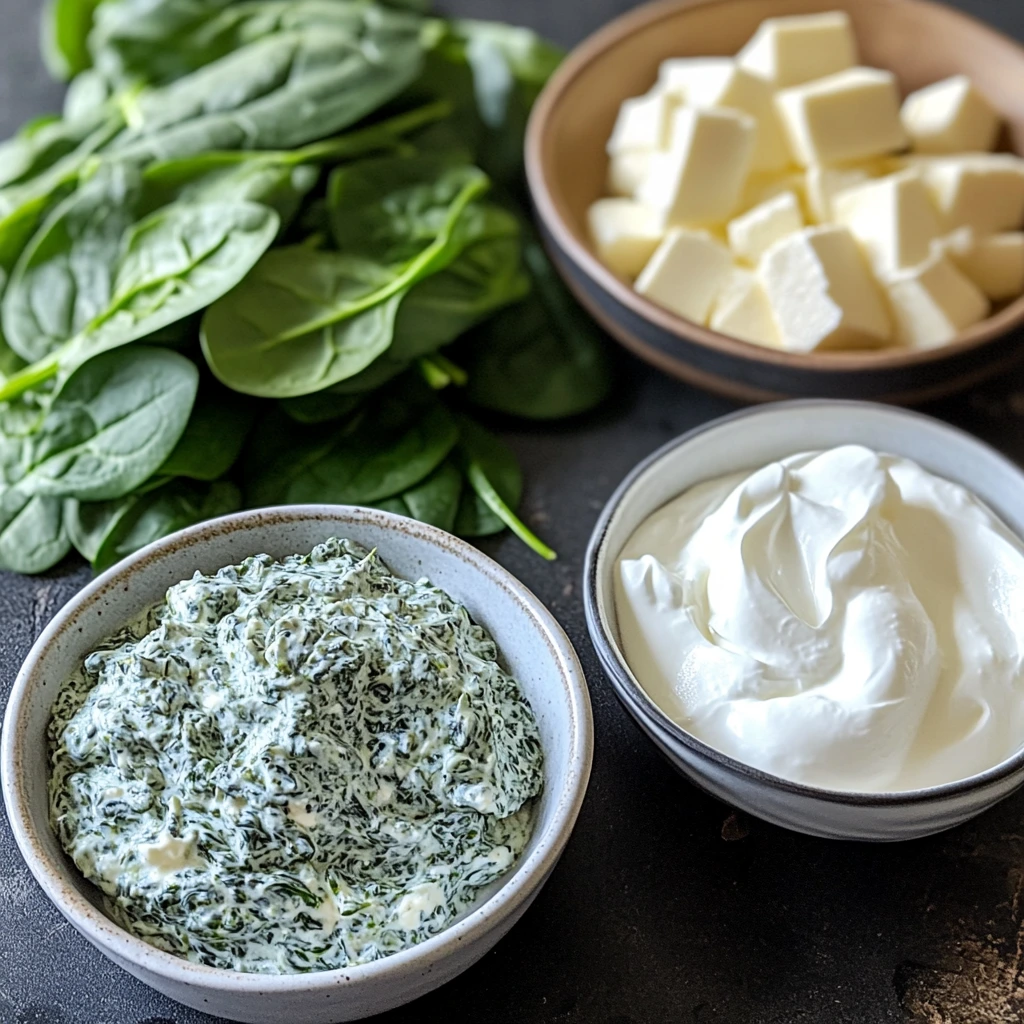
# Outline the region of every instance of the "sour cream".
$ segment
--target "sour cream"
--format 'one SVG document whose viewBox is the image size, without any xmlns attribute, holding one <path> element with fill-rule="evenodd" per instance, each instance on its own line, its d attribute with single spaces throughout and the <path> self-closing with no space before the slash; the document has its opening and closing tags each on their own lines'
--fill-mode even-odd
<svg viewBox="0 0 1024 1024">
<path fill-rule="evenodd" d="M 725 754 L 783 778 L 840 791 L 905 791 L 963 779 L 997 765 L 1024 745 L 1024 543 L 966 489 L 935 476 L 911 461 L 854 445 L 808 453 L 695 486 L 642 522 L 623 550 L 616 573 L 616 606 L 622 649 L 635 676 L 655 702 L 683 728 Z"/>
</svg>

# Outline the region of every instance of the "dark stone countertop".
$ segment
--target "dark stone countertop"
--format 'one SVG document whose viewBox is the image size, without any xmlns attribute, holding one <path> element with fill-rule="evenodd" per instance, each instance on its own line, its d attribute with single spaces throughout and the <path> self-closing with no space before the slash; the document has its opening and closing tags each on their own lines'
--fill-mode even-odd
<svg viewBox="0 0 1024 1024">
<path fill-rule="evenodd" d="M 548 566 L 509 536 L 486 547 L 542 598 L 564 625 L 582 657 L 593 697 L 597 743 L 589 794 L 565 857 L 530 911 L 490 955 L 455 981 L 413 1005 L 376 1019 L 382 1024 L 444 1018 L 449 1024 L 571 1022 L 590 1024 L 879 1024 L 911 1020 L 927 1024 L 1007 1024 L 1024 1019 L 1024 790 L 971 824 L 930 839 L 889 846 L 830 842 L 793 834 L 754 820 L 732 820 L 729 809 L 700 793 L 669 769 L 619 705 L 590 648 L 583 617 L 579 578 L 586 541 L 599 510 L 619 480 L 638 460 L 669 438 L 734 406 L 665 378 L 623 355 L 618 397 L 599 413 L 572 425 L 507 430 L 527 469 L 526 517 L 561 554 L 560 561 Z M 0 813 L 0 1024 L 211 1024 L 212 1018 L 175 1005 L 116 968 L 78 936 L 40 893 L 16 850 L 5 816 Z M 48 80 L 37 55 L 35 2 L 1 0 L 0 138 L 30 117 L 58 106 L 60 90 Z M 48 619 L 90 576 L 71 562 L 40 580 L 0 574 L 0 695 L 6 696 L 23 656 Z M 460 0 L 447 8 L 482 18 L 504 18 L 528 24 L 569 46 L 630 4 L 623 0 Z M 1024 462 L 1024 370 L 967 396 L 930 407 L 928 411 L 956 422 Z M 957 5 L 1024 39 L 1024 4 L 1019 0 L 959 0 Z"/>
</svg>

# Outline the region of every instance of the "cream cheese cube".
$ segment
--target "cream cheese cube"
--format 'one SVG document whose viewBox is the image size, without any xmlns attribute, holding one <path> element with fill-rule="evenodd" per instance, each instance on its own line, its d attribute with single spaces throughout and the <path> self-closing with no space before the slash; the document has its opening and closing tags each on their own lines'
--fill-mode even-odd
<svg viewBox="0 0 1024 1024">
<path fill-rule="evenodd" d="M 593 203 L 588 210 L 588 223 L 592 240 L 600 258 L 614 272 L 631 279 L 637 276 L 648 262 L 661 241 L 662 235 L 659 218 L 648 208 L 630 199 L 622 198 L 602 198 Z"/>
<path fill-rule="evenodd" d="M 684 106 L 675 112 L 671 146 L 668 152 L 654 155 L 649 173 L 637 193 L 639 199 L 660 212 L 666 226 L 720 224 L 730 218 L 737 206 L 749 171 L 755 142 L 756 123 L 750 116 L 729 110 L 705 110 Z"/>
<path fill-rule="evenodd" d="M 917 160 L 912 165 L 919 168 L 939 213 L 944 230 L 951 231 L 959 227 L 969 227 L 979 236 L 1017 229 L 1024 221 L 1024 160 L 1012 154 L 973 154 Z"/>
<path fill-rule="evenodd" d="M 779 347 L 779 335 L 768 299 L 755 274 L 747 270 L 735 268 L 727 280 L 713 308 L 710 319 L 710 326 L 721 333 L 743 340 L 771 347 Z"/>
<path fill-rule="evenodd" d="M 957 75 L 928 86 L 909 95 L 903 103 L 901 117 L 914 149 L 921 153 L 960 153 L 972 151 L 989 151 L 995 147 L 1000 127 L 1000 117 L 986 99 L 975 88 L 969 78 L 963 75 Z"/>
<path fill-rule="evenodd" d="M 930 348 L 952 342 L 962 330 L 986 317 L 989 311 L 989 302 L 979 288 L 962 273 L 944 253 L 937 251 L 917 268 L 900 272 L 885 282 L 896 331 L 896 339 L 899 344 L 915 349 Z"/>
<path fill-rule="evenodd" d="M 609 192 L 617 196 L 635 196 L 645 178 L 649 172 L 654 151 L 642 150 L 635 150 L 615 154 L 609 159 L 607 185 Z"/>
<path fill-rule="evenodd" d="M 801 165 L 845 163 L 883 155 L 906 147 L 908 139 L 899 116 L 899 93 L 895 77 L 891 72 L 870 68 L 857 67 L 777 93 L 775 99 L 794 156 Z"/>
<path fill-rule="evenodd" d="M 781 170 L 790 164 L 790 153 L 773 101 L 774 91 L 771 84 L 741 69 L 733 59 L 724 57 L 674 59 L 663 62 L 659 74 L 659 88 L 688 105 L 702 109 L 727 108 L 738 110 L 755 118 L 757 135 L 751 168 L 757 172 Z"/>
<path fill-rule="evenodd" d="M 919 171 L 911 169 L 863 184 L 842 192 L 834 199 L 834 221 L 847 227 L 864 248 L 876 273 L 883 276 L 918 265 L 927 259 L 941 233 L 938 217 Z"/>
<path fill-rule="evenodd" d="M 738 210 L 744 212 L 785 192 L 793 192 L 797 197 L 805 217 L 808 213 L 806 199 L 804 171 L 793 170 L 782 173 L 750 173 L 742 193 Z"/>
<path fill-rule="evenodd" d="M 990 299 L 997 302 L 1013 299 L 1024 293 L 1024 232 L 1009 232 L 977 238 L 969 229 L 961 228 L 941 241 L 944 251 L 962 272 Z"/>
<path fill-rule="evenodd" d="M 819 14 L 778 17 L 765 19 L 737 56 L 737 61 L 744 69 L 765 79 L 777 88 L 792 86 L 848 69 L 858 63 L 856 42 L 848 14 L 840 11 Z"/>
<path fill-rule="evenodd" d="M 758 268 L 758 277 L 767 296 L 778 328 L 781 347 L 791 351 L 806 352 L 822 349 L 847 349 L 882 346 L 892 338 L 892 325 L 881 294 L 855 239 L 847 229 L 839 226 L 825 226 L 805 229 L 781 240 L 766 252 Z"/>
<path fill-rule="evenodd" d="M 727 226 L 727 234 L 730 246 L 735 254 L 746 262 L 756 264 L 764 252 L 773 244 L 786 235 L 798 231 L 804 227 L 804 220 L 797 197 L 792 191 L 785 191 L 735 218 Z"/>
<path fill-rule="evenodd" d="M 677 105 L 676 99 L 655 89 L 646 95 L 625 100 L 621 105 L 612 134 L 607 144 L 607 152 L 611 155 L 637 150 L 646 151 L 664 149 L 669 145 L 672 115 Z"/>
<path fill-rule="evenodd" d="M 635 286 L 637 292 L 675 313 L 694 322 L 704 324 L 732 269 L 732 258 L 728 248 L 705 232 L 675 229 L 666 236 L 637 280 Z"/>
<path fill-rule="evenodd" d="M 834 216 L 834 203 L 836 198 L 846 190 L 864 184 L 872 179 L 867 170 L 858 167 L 838 168 L 813 165 L 807 169 L 805 179 L 805 191 L 809 210 L 814 221 L 820 224 L 831 222 Z"/>
</svg>

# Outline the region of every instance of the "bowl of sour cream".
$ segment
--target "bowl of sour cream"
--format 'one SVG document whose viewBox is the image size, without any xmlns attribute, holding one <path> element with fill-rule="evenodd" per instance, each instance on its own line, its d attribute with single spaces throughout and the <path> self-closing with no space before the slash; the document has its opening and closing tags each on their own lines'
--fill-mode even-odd
<svg viewBox="0 0 1024 1024">
<path fill-rule="evenodd" d="M 776 824 L 823 837 L 887 841 L 923 836 L 959 824 L 1013 792 L 1024 778 L 1024 472 L 987 445 L 931 417 L 871 403 L 802 401 L 744 411 L 696 429 L 655 452 L 625 479 L 602 512 L 588 550 L 584 584 L 588 626 L 603 665 L 622 702 L 658 747 L 683 774 L 716 797 Z"/>
<path fill-rule="evenodd" d="M 0 758 L 5 806 L 19 848 L 41 888 L 76 929 L 113 962 L 173 999 L 219 1017 L 262 1024 L 290 1019 L 313 1024 L 359 1019 L 403 1004 L 448 981 L 484 955 L 521 917 L 547 880 L 566 845 L 586 790 L 592 754 L 592 720 L 585 679 L 571 644 L 550 613 L 521 583 L 476 549 L 439 529 L 382 511 L 340 506 L 297 506 L 244 512 L 198 525 L 152 544 L 97 578 L 56 615 L 32 649 L 15 683 L 5 717 Z"/>
</svg>

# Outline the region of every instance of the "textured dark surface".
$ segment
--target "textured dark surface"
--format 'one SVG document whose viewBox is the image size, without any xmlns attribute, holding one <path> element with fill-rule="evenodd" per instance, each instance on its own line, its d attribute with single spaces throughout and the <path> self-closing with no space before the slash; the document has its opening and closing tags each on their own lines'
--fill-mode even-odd
<svg viewBox="0 0 1024 1024">
<path fill-rule="evenodd" d="M 585 631 L 579 584 L 583 552 L 598 511 L 620 478 L 643 456 L 681 431 L 733 408 L 623 358 L 620 394 L 603 412 L 571 426 L 507 431 L 527 469 L 526 517 L 562 555 L 550 566 L 507 537 L 488 549 L 550 605 L 578 648 L 591 684 L 598 742 L 589 794 L 573 839 L 558 869 L 532 909 L 497 949 L 462 977 L 407 1009 L 378 1018 L 380 1024 L 425 1020 L 503 1024 L 557 1021 L 602 1024 L 827 1024 L 914 1021 L 930 1024 L 1003 1024 L 1024 1018 L 1024 791 L 972 824 L 932 839 L 894 846 L 840 844 L 806 838 L 753 821 L 740 820 L 673 774 L 619 706 L 598 667 Z M 108 962 L 70 928 L 32 882 L 0 813 L 0 1024 L 210 1024 L 214 1019 L 185 1009 L 153 993 Z M 0 0 L 0 136 L 59 103 L 60 90 L 47 81 L 36 52 L 35 2 Z M 5 698 L 21 660 L 46 621 L 88 578 L 87 571 L 71 564 L 41 580 L 0 575 L 0 697 Z M 449 10 L 528 23 L 568 46 L 628 5 L 622 0 L 463 0 Z M 928 409 L 975 432 L 1024 462 L 1024 371 L 964 398 Z M 1024 3 L 1018 0 L 963 0 L 957 5 L 1024 39 Z"/>
</svg>

